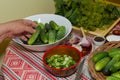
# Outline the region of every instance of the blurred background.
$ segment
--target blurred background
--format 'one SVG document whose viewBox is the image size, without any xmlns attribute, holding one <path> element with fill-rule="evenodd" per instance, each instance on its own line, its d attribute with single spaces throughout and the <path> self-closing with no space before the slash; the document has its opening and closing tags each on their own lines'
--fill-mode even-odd
<svg viewBox="0 0 120 80">
<path fill-rule="evenodd" d="M 25 1 L 17 0 L 11 0 L 13 1 L 9 0 L 0 0 L 0 23 L 3 22 L 4 22 L 17 19 L 26 17 L 31 15 L 43 13 L 54 13 L 54 0 L 23 0 Z"/>
</svg>

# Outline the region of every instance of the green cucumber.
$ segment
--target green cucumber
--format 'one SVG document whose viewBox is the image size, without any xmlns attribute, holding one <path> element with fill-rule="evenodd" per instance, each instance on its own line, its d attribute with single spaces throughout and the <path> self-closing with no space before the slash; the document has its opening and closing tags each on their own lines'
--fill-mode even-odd
<svg viewBox="0 0 120 80">
<path fill-rule="evenodd" d="M 93 62 L 95 62 L 95 63 L 104 57 L 108 56 L 108 52 L 104 51 L 103 52 L 99 52 L 94 55 L 93 58 Z"/>
<path fill-rule="evenodd" d="M 118 62 L 117 62 L 113 65 L 111 66 L 110 70 L 111 72 L 115 72 L 119 70 L 120 70 L 120 61 Z"/>
<path fill-rule="evenodd" d="M 49 23 L 45 23 L 45 26 L 47 31 L 52 30 L 52 28 L 50 24 Z"/>
<path fill-rule="evenodd" d="M 100 60 L 95 64 L 95 70 L 97 71 L 101 71 L 111 59 L 110 57 L 105 57 Z"/>
<path fill-rule="evenodd" d="M 54 22 L 52 19 L 49 23 L 54 30 L 58 30 L 59 29 L 59 25 L 55 22 Z"/>
<path fill-rule="evenodd" d="M 120 48 L 111 48 L 108 52 L 110 57 L 114 57 L 116 55 L 120 55 Z"/>
<path fill-rule="evenodd" d="M 106 66 L 105 66 L 103 70 L 102 69 L 103 74 L 107 76 L 111 74 L 111 73 L 110 69 L 112 65 L 113 65 L 120 60 L 120 56 L 119 55 L 115 55 L 117 56 L 114 56 Z"/>
<path fill-rule="evenodd" d="M 40 33 L 41 27 L 39 26 L 36 28 L 36 32 L 32 34 L 32 35 L 29 39 L 27 43 L 30 45 L 32 45 L 37 39 Z"/>
<path fill-rule="evenodd" d="M 56 40 L 56 34 L 55 30 L 49 30 L 48 34 L 49 32 L 48 37 L 48 43 L 50 44 L 55 42 Z"/>
<path fill-rule="evenodd" d="M 113 76 L 109 76 L 105 79 L 108 80 L 120 80 L 120 78 L 118 78 Z"/>
<path fill-rule="evenodd" d="M 41 27 L 41 29 L 45 29 L 45 25 L 42 23 L 37 23 L 39 24 L 37 25 Z"/>
<path fill-rule="evenodd" d="M 44 44 L 40 41 L 36 41 L 31 45 L 39 45 Z"/>
<path fill-rule="evenodd" d="M 111 76 L 113 76 L 119 78 L 120 78 L 120 71 L 118 71 L 116 72 L 111 74 Z"/>
<path fill-rule="evenodd" d="M 45 33 L 43 29 L 40 34 L 40 38 L 43 43 L 48 43 L 48 36 L 46 31 Z"/>
<path fill-rule="evenodd" d="M 34 23 L 38 24 L 38 21 L 34 21 Z"/>
<path fill-rule="evenodd" d="M 63 26 L 61 26 L 58 31 L 56 36 L 56 40 L 59 40 L 64 37 L 66 32 L 66 28 Z"/>
<path fill-rule="evenodd" d="M 40 40 L 44 43 L 42 44 L 48 43 L 48 36 L 46 35 L 47 31 L 47 30 L 46 26 L 42 23 L 39 23 L 39 25 L 41 28 L 40 35 L 39 36 Z M 46 22 L 46 24 L 47 24 L 47 23 Z"/>
</svg>

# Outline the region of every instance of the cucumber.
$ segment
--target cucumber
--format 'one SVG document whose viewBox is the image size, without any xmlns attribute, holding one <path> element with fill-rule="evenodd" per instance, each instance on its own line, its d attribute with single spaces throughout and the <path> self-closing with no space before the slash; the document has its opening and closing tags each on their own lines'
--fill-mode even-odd
<svg viewBox="0 0 120 80">
<path fill-rule="evenodd" d="M 37 25 L 41 27 L 41 29 L 45 29 L 45 25 L 42 23 L 37 23 L 39 24 Z"/>
<path fill-rule="evenodd" d="M 59 29 L 59 25 L 57 25 L 57 23 L 52 20 L 49 22 L 49 23 L 51 27 L 55 30 L 58 30 Z"/>
<path fill-rule="evenodd" d="M 63 26 L 61 26 L 58 31 L 56 36 L 56 40 L 59 40 L 64 37 L 66 32 L 66 28 Z"/>
<path fill-rule="evenodd" d="M 118 78 L 113 76 L 109 76 L 105 79 L 108 80 L 120 80 L 120 78 Z"/>
<path fill-rule="evenodd" d="M 48 37 L 48 43 L 50 44 L 55 42 L 56 40 L 56 34 L 55 30 L 49 30 L 48 34 L 49 32 Z"/>
<path fill-rule="evenodd" d="M 102 69 L 103 74 L 107 76 L 111 74 L 111 73 L 110 69 L 112 65 L 113 65 L 120 60 L 120 56 L 116 55 L 116 56 L 112 58 L 108 64 L 103 68 L 103 71 Z"/>
<path fill-rule="evenodd" d="M 41 27 L 39 26 L 36 28 L 36 32 L 32 34 L 32 35 L 27 42 L 30 46 L 31 45 L 35 42 L 38 37 L 40 33 Z"/>
<path fill-rule="evenodd" d="M 40 41 L 36 41 L 31 45 L 39 45 L 44 44 Z"/>
<path fill-rule="evenodd" d="M 93 62 L 95 62 L 95 63 L 104 57 L 108 56 L 108 52 L 104 51 L 103 52 L 99 52 L 94 55 L 93 58 Z"/>
<path fill-rule="evenodd" d="M 39 36 L 40 40 L 44 43 L 42 44 L 48 43 L 48 42 L 47 29 L 45 25 L 43 23 L 39 23 L 39 25 L 41 28 L 40 34 Z M 46 24 L 47 24 L 47 23 L 46 22 Z"/>
<path fill-rule="evenodd" d="M 45 23 L 45 26 L 47 31 L 52 30 L 52 28 L 50 24 L 49 23 Z"/>
<path fill-rule="evenodd" d="M 111 74 L 111 76 L 113 76 L 119 78 L 120 78 L 120 71 L 118 71 L 116 72 Z"/>
<path fill-rule="evenodd" d="M 118 62 L 117 62 L 113 65 L 111 66 L 110 70 L 111 72 L 115 72 L 119 70 L 120 70 L 120 61 Z"/>
<path fill-rule="evenodd" d="M 34 21 L 34 23 L 38 24 L 38 21 Z"/>
<path fill-rule="evenodd" d="M 57 40 L 58 40 L 64 37 L 64 36 L 66 32 L 66 28 L 64 26 L 60 26 L 57 24 L 52 20 L 48 23 L 46 23 L 44 24 L 40 22 L 39 24 L 38 21 L 34 21 L 37 25 L 38 23 L 38 27 L 36 28 L 36 32 L 33 34 L 32 35 L 27 42 L 27 44 L 31 45 L 42 44 L 43 43 L 44 44 L 48 44 L 46 43 L 50 44 L 56 41 Z M 57 38 L 56 36 L 57 34 Z"/>
<path fill-rule="evenodd" d="M 43 29 L 40 33 L 40 38 L 43 43 L 48 43 L 48 38 L 47 31 L 46 33 Z"/>
<path fill-rule="evenodd" d="M 120 49 L 118 48 L 111 48 L 108 52 L 110 57 L 114 57 L 116 55 L 120 55 Z"/>
<path fill-rule="evenodd" d="M 95 64 L 95 70 L 97 71 L 101 71 L 111 59 L 110 57 L 105 57 L 100 60 Z"/>
</svg>

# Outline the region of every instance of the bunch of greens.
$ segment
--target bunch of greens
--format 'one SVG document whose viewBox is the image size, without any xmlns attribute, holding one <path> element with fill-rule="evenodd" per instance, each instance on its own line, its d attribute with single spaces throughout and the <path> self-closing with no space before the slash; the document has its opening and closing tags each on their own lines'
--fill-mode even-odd
<svg viewBox="0 0 120 80">
<path fill-rule="evenodd" d="M 105 28 L 109 26 L 107 25 L 111 25 L 120 15 L 119 11 L 118 11 L 117 7 L 111 4 L 109 4 L 101 3 L 96 0 L 54 0 L 55 4 L 55 9 L 56 7 L 55 14 L 61 15 L 65 17 L 70 20 L 73 25 L 78 27 L 82 27 L 87 30 L 94 31 L 98 28 L 100 29 L 104 29 Z"/>
</svg>

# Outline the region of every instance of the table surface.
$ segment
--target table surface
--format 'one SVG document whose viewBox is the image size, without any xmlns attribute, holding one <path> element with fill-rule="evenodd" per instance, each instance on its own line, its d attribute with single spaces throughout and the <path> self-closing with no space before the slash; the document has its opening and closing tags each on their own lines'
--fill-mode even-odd
<svg viewBox="0 0 120 80">
<path fill-rule="evenodd" d="M 76 76 L 77 72 L 77 70 L 75 73 L 70 76 L 64 78 L 56 77 L 51 74 L 47 71 L 45 70 L 43 64 L 42 59 L 44 52 L 34 52 L 26 49 L 20 45 L 17 44 L 13 42 L 11 42 L 8 46 L 6 50 L 6 54 L 2 65 L 1 70 L 4 76 L 5 80 L 74 80 Z M 89 54 L 85 56 L 86 59 L 83 66 L 82 70 L 82 74 L 80 75 L 80 79 L 87 80 L 93 80 L 93 79 L 90 74 L 89 71 L 87 60 L 87 58 L 89 55 Z M 72 31 L 76 33 L 73 33 L 75 37 L 75 34 L 77 34 L 77 36 L 81 36 L 81 32 L 78 30 L 79 31 L 74 30 Z M 93 48 L 92 46 L 92 50 L 91 53 L 94 50 L 98 47 L 100 46 L 94 46 L 96 45 L 92 44 Z M 0 80 L 2 80 L 1 78 Z"/>
<path fill-rule="evenodd" d="M 41 52 L 32 52 L 15 43 L 11 43 L 6 50 L 6 53 L 4 61 L 1 69 L 4 75 L 5 79 L 6 80 L 12 80 L 10 79 L 17 80 L 74 80 L 76 76 L 77 72 L 77 71 L 73 74 L 70 76 L 64 78 L 56 77 L 51 74 L 45 70 L 43 64 L 42 65 L 42 60 L 43 52 L 39 53 Z M 83 67 L 82 71 L 82 75 L 81 73 L 80 78 L 87 80 L 93 79 L 92 78 L 89 73 L 89 71 L 87 65 L 87 60 L 86 60 Z M 84 57 L 87 58 L 87 56 Z"/>
</svg>

